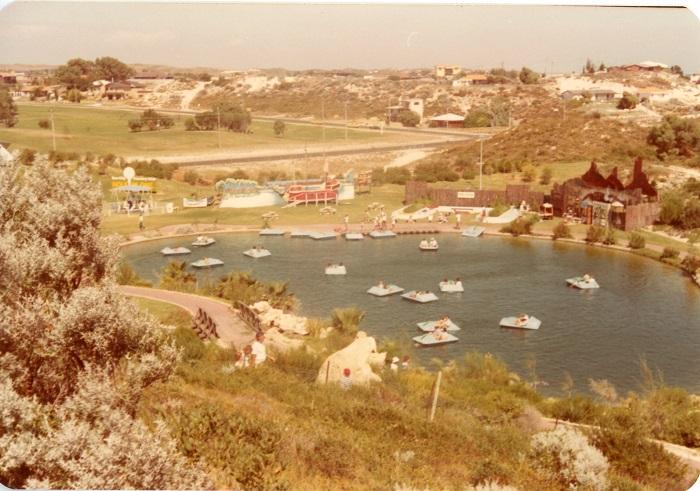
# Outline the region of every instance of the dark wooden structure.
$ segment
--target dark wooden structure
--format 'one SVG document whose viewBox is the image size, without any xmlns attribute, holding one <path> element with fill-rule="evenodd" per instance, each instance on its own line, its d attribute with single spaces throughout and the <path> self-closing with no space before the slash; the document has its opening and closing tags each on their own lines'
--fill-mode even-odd
<svg viewBox="0 0 700 491">
<path fill-rule="evenodd" d="M 409 204 L 420 200 L 430 201 L 434 206 L 471 207 L 491 207 L 499 203 L 507 205 L 519 205 L 524 201 L 533 209 L 538 209 L 543 202 L 545 197 L 544 193 L 530 190 L 529 185 L 511 184 L 507 185 L 505 190 L 463 190 L 443 188 L 433 188 L 428 183 L 420 181 L 409 181 L 405 187 L 405 203 Z"/>
<path fill-rule="evenodd" d="M 562 184 L 555 184 L 552 189 L 551 198 L 555 216 L 578 217 L 582 223 L 610 226 L 627 231 L 653 224 L 658 217 L 660 206 L 658 202 L 658 193 L 642 169 L 642 158 L 637 158 L 634 164 L 632 180 L 625 186 L 618 177 L 617 167 L 613 168 L 607 178 L 600 173 L 595 162 L 591 162 L 590 169 L 580 177 L 568 180 Z"/>
<path fill-rule="evenodd" d="M 216 323 L 203 309 L 199 308 L 193 320 L 193 329 L 200 339 L 205 340 L 212 338 L 219 338 L 219 336 Z"/>
<path fill-rule="evenodd" d="M 247 325 L 257 333 L 263 332 L 263 328 L 262 323 L 257 313 L 250 307 L 243 302 L 237 301 L 236 303 L 236 307 L 238 315 L 241 319 Z"/>
</svg>

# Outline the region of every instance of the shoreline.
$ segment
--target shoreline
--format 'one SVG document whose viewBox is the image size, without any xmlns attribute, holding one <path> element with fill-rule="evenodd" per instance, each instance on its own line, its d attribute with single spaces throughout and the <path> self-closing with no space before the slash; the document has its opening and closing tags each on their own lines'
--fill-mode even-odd
<svg viewBox="0 0 700 491">
<path fill-rule="evenodd" d="M 118 244 L 119 249 L 141 243 L 167 239 L 173 239 L 183 237 L 232 233 L 260 232 L 263 228 L 259 226 L 238 225 L 230 226 L 221 226 L 214 224 L 181 224 L 164 227 L 157 230 L 175 229 L 175 233 L 167 233 L 167 230 L 161 235 L 151 237 L 138 235 Z M 700 288 L 700 283 L 693 279 L 692 274 L 688 274 L 680 265 L 667 262 L 639 252 L 634 249 L 620 245 L 608 245 L 600 243 L 591 243 L 582 239 L 570 238 L 563 238 L 553 239 L 553 234 L 523 234 L 515 236 L 507 232 L 503 232 L 486 229 L 482 235 L 496 237 L 519 238 L 559 242 L 622 252 L 645 258 L 678 270 L 694 284 Z M 414 227 L 423 223 L 409 227 L 399 225 L 399 229 L 394 229 L 398 235 L 416 235 L 433 233 L 437 234 L 446 233 L 459 234 L 468 225 L 456 230 L 452 224 L 430 224 L 426 227 Z M 321 224 L 309 224 L 305 225 L 269 227 L 283 230 L 287 234 L 294 230 L 300 229 L 327 232 L 333 232 L 341 225 Z M 190 232 L 178 233 L 177 228 L 196 227 L 201 229 Z M 360 232 L 358 227 L 349 227 L 349 232 Z M 654 249 L 640 249 L 640 251 L 649 250 L 655 253 Z"/>
</svg>

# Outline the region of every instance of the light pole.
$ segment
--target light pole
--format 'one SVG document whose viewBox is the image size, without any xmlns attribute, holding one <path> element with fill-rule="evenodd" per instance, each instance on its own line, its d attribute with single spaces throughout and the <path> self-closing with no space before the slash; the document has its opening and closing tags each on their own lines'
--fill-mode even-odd
<svg viewBox="0 0 700 491">
<path fill-rule="evenodd" d="M 344 105 L 344 109 L 345 129 L 345 134 L 344 136 L 346 141 L 348 138 L 348 125 L 347 106 L 347 101 L 345 101 Z"/>
<path fill-rule="evenodd" d="M 479 179 L 479 189 L 481 192 L 482 188 L 482 184 L 483 164 L 483 137 L 479 139 L 480 143 L 480 153 L 479 166 L 480 170 Z"/>
</svg>

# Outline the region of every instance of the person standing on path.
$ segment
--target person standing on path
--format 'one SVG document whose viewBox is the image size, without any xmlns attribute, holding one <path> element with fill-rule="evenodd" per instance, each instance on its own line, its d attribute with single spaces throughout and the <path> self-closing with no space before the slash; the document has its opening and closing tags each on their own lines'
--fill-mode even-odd
<svg viewBox="0 0 700 491">
<path fill-rule="evenodd" d="M 139 230 L 142 231 L 145 229 L 144 220 L 144 214 L 142 211 L 139 216 Z"/>
<path fill-rule="evenodd" d="M 458 231 L 461 227 L 461 215 L 460 213 L 456 213 L 456 229 L 458 229 Z"/>
<path fill-rule="evenodd" d="M 345 232 L 347 232 L 349 229 L 349 216 L 346 214 L 343 219 L 344 221 Z"/>
</svg>

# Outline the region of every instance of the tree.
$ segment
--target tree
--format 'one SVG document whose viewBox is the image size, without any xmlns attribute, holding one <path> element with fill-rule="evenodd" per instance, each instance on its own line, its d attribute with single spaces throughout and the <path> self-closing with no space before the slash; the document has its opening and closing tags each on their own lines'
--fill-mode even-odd
<svg viewBox="0 0 700 491">
<path fill-rule="evenodd" d="M 636 96 L 626 91 L 624 91 L 622 98 L 618 101 L 617 108 L 620 109 L 633 109 L 637 106 L 638 100 Z"/>
<path fill-rule="evenodd" d="M 564 221 L 560 222 L 554 227 L 552 237 L 554 241 L 560 238 L 573 238 L 569 227 Z"/>
<path fill-rule="evenodd" d="M 82 93 L 77 89 L 72 89 L 68 90 L 65 97 L 69 102 L 78 103 L 82 100 Z"/>
<path fill-rule="evenodd" d="M 405 110 L 400 112 L 398 118 L 399 122 L 405 127 L 416 127 L 420 122 L 420 116 L 414 112 L 409 110 Z"/>
<path fill-rule="evenodd" d="M 25 165 L 32 165 L 35 160 L 36 156 L 36 151 L 32 149 L 25 148 L 20 152 L 19 159 L 20 164 Z"/>
<path fill-rule="evenodd" d="M 652 127 L 647 137 L 647 143 L 656 147 L 657 156 L 662 159 L 670 154 L 676 154 L 685 157 L 692 157 L 700 144 L 700 127 L 695 119 L 681 118 L 675 115 L 666 115 L 660 125 Z"/>
<path fill-rule="evenodd" d="M 141 115 L 139 120 L 132 120 L 128 121 L 128 125 L 131 131 L 139 131 L 144 127 L 151 131 L 158 129 L 168 129 L 174 125 L 174 121 L 172 117 L 159 113 L 152 109 L 146 109 Z"/>
<path fill-rule="evenodd" d="M 157 322 L 137 309 L 136 305 L 117 291 L 114 282 L 118 250 L 116 241 L 103 237 L 100 231 L 102 191 L 82 168 L 70 174 L 54 169 L 43 158 L 30 168 L 14 163 L 0 169 L 0 319 L 0 398 L 3 402 L 0 426 L 0 481 L 14 488 L 36 487 L 47 488 L 174 488 L 211 485 L 206 477 L 176 452 L 174 443 L 159 423 L 153 433 L 134 417 L 143 391 L 154 383 L 166 380 L 174 369 L 178 354 L 174 344 L 167 342 Z"/>
<path fill-rule="evenodd" d="M 55 72 L 56 78 L 69 89 L 76 88 L 82 91 L 87 90 L 96 79 L 95 72 L 95 64 L 91 61 L 79 58 L 75 58 L 70 60 L 64 65 L 59 66 Z"/>
<path fill-rule="evenodd" d="M 682 69 L 679 65 L 674 65 L 670 68 L 671 72 L 671 73 L 676 74 L 680 76 L 684 76 L 684 73 Z"/>
<path fill-rule="evenodd" d="M 219 125 L 219 120 L 221 128 L 237 132 L 246 132 L 251 122 L 251 117 L 250 113 L 239 106 L 229 103 L 222 103 L 215 106 L 213 110 L 195 115 L 195 123 L 198 128 L 204 130 L 215 130 Z"/>
<path fill-rule="evenodd" d="M 593 74 L 595 71 L 595 66 L 591 60 L 587 59 L 583 69 L 582 72 L 584 74 Z"/>
<path fill-rule="evenodd" d="M 199 179 L 199 175 L 195 171 L 189 170 L 185 172 L 183 176 L 183 180 L 191 185 L 196 185 Z"/>
<path fill-rule="evenodd" d="M 50 126 L 50 121 L 45 119 L 42 119 L 38 121 L 38 127 L 42 129 L 49 129 L 51 125 Z"/>
<path fill-rule="evenodd" d="M 491 99 L 489 103 L 488 108 L 491 118 L 491 126 L 509 126 L 510 114 L 511 110 L 510 101 L 506 96 L 496 96 Z"/>
<path fill-rule="evenodd" d="M 537 173 L 537 169 L 534 165 L 530 164 L 526 164 L 522 169 L 522 178 L 523 182 L 532 182 L 536 179 Z"/>
<path fill-rule="evenodd" d="M 683 213 L 686 196 L 682 191 L 668 191 L 661 196 L 661 209 L 659 215 L 659 221 L 665 224 L 676 225 L 680 224 Z"/>
<path fill-rule="evenodd" d="M 598 68 L 598 71 L 605 71 L 607 69 L 606 65 L 602 62 L 601 62 Z"/>
<path fill-rule="evenodd" d="M 276 120 L 273 126 L 273 129 L 276 136 L 281 136 L 285 133 L 286 127 L 285 123 L 281 120 Z"/>
<path fill-rule="evenodd" d="M 478 107 L 473 109 L 469 112 L 465 118 L 464 123 L 464 127 L 468 128 L 471 127 L 487 127 L 491 126 L 491 116 L 487 108 L 482 107 Z"/>
<path fill-rule="evenodd" d="M 527 67 L 522 67 L 522 68 L 519 74 L 519 80 L 524 84 L 536 84 L 540 77 L 539 74 Z"/>
<path fill-rule="evenodd" d="M 545 167 L 544 169 L 543 167 L 540 177 L 540 184 L 544 185 L 548 185 L 551 181 L 553 173 L 552 169 L 549 167 Z"/>
<path fill-rule="evenodd" d="M 94 63 L 94 73 L 95 79 L 100 79 L 112 81 L 122 81 L 127 79 L 134 74 L 134 70 L 119 60 L 112 57 L 102 57 L 96 59 Z"/>
<path fill-rule="evenodd" d="M 142 130 L 143 124 L 141 120 L 130 120 L 129 119 L 128 124 L 129 129 L 133 132 L 138 132 Z"/>
<path fill-rule="evenodd" d="M 0 122 L 9 128 L 14 126 L 17 122 L 17 115 L 18 113 L 17 108 L 10 93 L 5 89 L 0 89 Z"/>
</svg>

